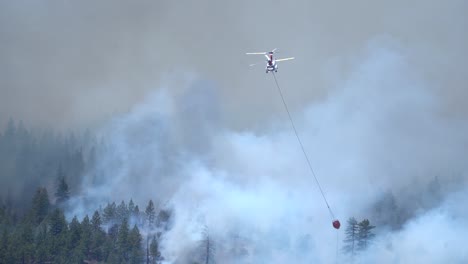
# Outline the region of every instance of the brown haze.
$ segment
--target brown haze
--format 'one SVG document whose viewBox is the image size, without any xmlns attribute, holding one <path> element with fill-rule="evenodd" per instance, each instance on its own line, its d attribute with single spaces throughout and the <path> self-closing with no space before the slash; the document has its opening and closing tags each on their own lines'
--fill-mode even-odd
<svg viewBox="0 0 468 264">
<path fill-rule="evenodd" d="M 271 118 L 282 110 L 275 93 L 271 88 L 272 80 L 266 77 L 262 65 L 250 69 L 247 64 L 262 61 L 263 57 L 248 57 L 243 53 L 278 48 L 283 52 L 277 56 L 297 56 L 296 62 L 280 64 L 280 81 L 285 87 L 287 96 L 292 108 L 297 110 L 306 103 L 322 100 L 332 88 L 335 82 L 350 72 L 350 66 L 362 53 L 367 42 L 374 38 L 388 38 L 404 50 L 411 63 L 430 85 L 426 89 L 435 89 L 447 106 L 443 114 L 467 117 L 468 113 L 466 105 L 468 73 L 465 63 L 468 58 L 467 53 L 468 3 L 464 1 L 311 1 L 307 0 L 291 1 L 107 1 L 1 1 L 0 7 L 0 123 L 3 127 L 7 118 L 21 119 L 27 123 L 62 128 L 92 126 L 116 113 L 126 112 L 151 90 L 158 89 L 165 80 L 175 81 L 180 73 L 193 73 L 216 82 L 228 126 L 236 129 L 255 126 L 257 121 Z"/>
</svg>

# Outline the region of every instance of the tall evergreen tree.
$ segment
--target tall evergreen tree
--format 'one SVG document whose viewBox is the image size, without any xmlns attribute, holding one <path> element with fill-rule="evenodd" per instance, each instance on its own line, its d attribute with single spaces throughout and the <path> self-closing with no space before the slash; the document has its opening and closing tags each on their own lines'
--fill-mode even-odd
<svg viewBox="0 0 468 264">
<path fill-rule="evenodd" d="M 344 251 L 351 255 L 351 257 L 354 257 L 357 248 L 356 248 L 358 240 L 358 234 L 359 228 L 357 220 L 353 217 L 350 217 L 347 222 L 347 226 L 345 230 L 345 234 L 346 236 L 343 242 L 344 242 Z"/>
<path fill-rule="evenodd" d="M 158 216 L 158 227 L 160 227 L 167 231 L 169 228 L 169 222 L 171 215 L 171 211 L 167 209 L 163 209 L 159 211 Z"/>
<path fill-rule="evenodd" d="M 118 232 L 117 245 L 117 250 L 119 258 L 122 262 L 127 263 L 129 258 L 129 253 L 131 250 L 129 243 L 129 227 L 127 219 L 124 219 L 120 227 Z"/>
<path fill-rule="evenodd" d="M 155 219 L 156 214 L 154 205 L 152 200 L 150 200 L 146 208 L 145 212 L 146 216 L 146 220 L 150 228 L 154 227 Z"/>
<path fill-rule="evenodd" d="M 119 233 L 119 227 L 117 224 L 113 224 L 108 230 L 107 235 L 105 242 L 103 246 L 103 254 L 104 258 L 107 263 L 120 263 L 120 258 L 118 252 L 118 242 L 117 244 Z"/>
<path fill-rule="evenodd" d="M 38 227 L 38 231 L 36 236 L 35 243 L 37 245 L 36 249 L 35 260 L 39 263 L 44 263 L 49 261 L 51 257 L 50 255 L 51 243 L 51 239 L 49 239 L 49 235 L 47 231 L 47 225 L 43 224 Z"/>
<path fill-rule="evenodd" d="M 157 262 L 161 260 L 161 253 L 159 250 L 159 245 L 155 235 L 153 236 L 151 240 L 151 242 L 149 246 L 149 262 L 152 264 L 157 264 Z"/>
<path fill-rule="evenodd" d="M 100 215 L 98 211 L 96 210 L 93 215 L 91 222 L 92 228 L 93 228 L 93 232 L 95 232 L 102 229 L 101 228 L 102 223 Z"/>
<path fill-rule="evenodd" d="M 376 227 L 371 225 L 368 219 L 365 219 L 359 223 L 358 226 L 358 243 L 357 245 L 359 250 L 366 250 L 370 242 L 375 235 L 375 234 L 372 233 L 372 229 Z"/>
<path fill-rule="evenodd" d="M 68 244 L 69 250 L 68 248 L 67 254 L 70 258 L 69 260 L 73 263 L 82 263 L 84 259 L 84 251 L 82 247 L 81 248 L 82 229 L 81 225 L 76 216 L 72 219 L 72 220 L 69 225 L 68 240 Z"/>
<path fill-rule="evenodd" d="M 33 261 L 34 257 L 35 248 L 34 241 L 33 229 L 30 222 L 26 222 L 21 225 L 21 253 L 22 263 L 30 263 Z"/>
<path fill-rule="evenodd" d="M 69 233 L 68 231 L 69 237 L 69 242 L 68 244 L 71 250 L 77 247 L 80 241 L 81 237 L 81 226 L 76 216 L 72 219 L 72 220 L 69 225 Z"/>
<path fill-rule="evenodd" d="M 33 198 L 32 205 L 32 221 L 37 225 L 41 223 L 45 218 L 49 212 L 50 203 L 49 200 L 48 193 L 46 188 L 38 188 Z"/>
<path fill-rule="evenodd" d="M 135 207 L 135 205 L 132 199 L 130 199 L 128 206 L 128 210 L 130 214 L 133 214 Z"/>
<path fill-rule="evenodd" d="M 56 204 L 61 205 L 65 202 L 70 198 L 70 194 L 69 187 L 65 179 L 65 174 L 63 170 L 61 164 L 58 169 L 57 175 L 56 188 L 55 196 L 56 198 Z"/>
<path fill-rule="evenodd" d="M 95 211 L 92 218 L 91 223 L 92 232 L 91 243 L 89 250 L 89 254 L 91 259 L 93 259 L 97 261 L 101 261 L 104 260 L 104 245 L 106 241 L 106 237 L 104 232 L 101 227 L 102 222 L 98 211 Z"/>
<path fill-rule="evenodd" d="M 81 223 L 81 236 L 80 243 L 79 247 L 82 252 L 84 259 L 88 259 L 90 255 L 90 249 L 92 238 L 92 228 L 88 215 L 86 215 L 83 219 Z"/>
<path fill-rule="evenodd" d="M 49 218 L 49 225 L 51 244 L 50 248 L 48 248 L 50 254 L 52 258 L 54 263 L 62 263 L 67 262 L 68 255 L 67 254 L 68 251 L 66 246 L 68 239 L 67 235 L 68 231 L 68 227 L 63 211 L 58 208 L 56 208 L 51 214 Z"/>
<path fill-rule="evenodd" d="M 214 263 L 214 259 L 215 247 L 214 242 L 211 238 L 209 234 L 208 229 L 206 226 L 203 232 L 203 234 L 204 238 L 200 241 L 200 247 L 201 259 L 202 263 L 207 264 Z"/>
<path fill-rule="evenodd" d="M 64 216 L 63 211 L 57 208 L 51 213 L 49 221 L 49 228 L 50 232 L 53 236 L 57 236 L 63 233 L 67 232 L 67 223 Z"/>
<path fill-rule="evenodd" d="M 129 262 L 134 264 L 138 264 L 142 263 L 143 259 L 142 238 L 142 237 L 138 228 L 135 224 L 134 226 L 130 232 L 128 239 L 130 253 L 129 251 Z"/>
<path fill-rule="evenodd" d="M 112 204 L 110 204 L 108 203 L 103 212 L 103 223 L 106 224 L 111 224 L 115 221 L 116 215 L 116 205 L 114 201 Z"/>
<path fill-rule="evenodd" d="M 116 209 L 116 217 L 118 222 L 121 223 L 126 218 L 128 222 L 129 214 L 128 207 L 126 205 L 124 201 L 122 201 L 118 207 Z"/>
</svg>

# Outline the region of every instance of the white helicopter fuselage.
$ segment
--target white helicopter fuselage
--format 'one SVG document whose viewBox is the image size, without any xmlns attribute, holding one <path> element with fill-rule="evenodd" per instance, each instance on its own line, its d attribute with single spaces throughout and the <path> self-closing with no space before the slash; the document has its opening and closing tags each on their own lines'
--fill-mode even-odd
<svg viewBox="0 0 468 264">
<path fill-rule="evenodd" d="M 276 72 L 277 72 L 278 66 L 275 59 L 273 58 L 273 54 L 269 54 L 264 56 L 267 58 L 266 65 L 266 73 L 275 71 Z"/>
</svg>

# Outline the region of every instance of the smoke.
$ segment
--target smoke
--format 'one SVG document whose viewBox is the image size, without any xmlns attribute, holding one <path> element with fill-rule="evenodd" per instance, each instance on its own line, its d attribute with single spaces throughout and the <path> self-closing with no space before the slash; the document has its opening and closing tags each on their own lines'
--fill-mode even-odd
<svg viewBox="0 0 468 264">
<path fill-rule="evenodd" d="M 262 0 L 254 2 L 247 0 L 231 2 L 211 0 L 191 1 L 105 0 L 97 1 L 32 1 L 0 1 L 0 125 L 4 125 L 10 117 L 32 126 L 49 126 L 55 129 L 93 127 L 116 114 L 125 113 L 155 88 L 152 84 L 160 82 L 168 72 L 192 71 L 218 83 L 219 97 L 225 117 L 225 126 L 238 130 L 254 128 L 260 120 L 274 120 L 282 111 L 281 106 L 270 100 L 263 100 L 268 88 L 264 88 L 264 76 L 260 75 L 261 69 L 246 67 L 251 63 L 262 62 L 262 57 L 246 57 L 245 52 L 270 50 L 279 47 L 279 56 L 296 56 L 295 62 L 280 65 L 280 72 L 292 87 L 303 87 L 307 84 L 306 89 L 289 89 L 289 99 L 293 109 L 299 111 L 311 102 L 321 101 L 333 87 L 336 80 L 349 72 L 354 64 L 351 58 L 372 38 L 380 34 L 387 34 L 401 41 L 411 52 L 408 59 L 430 80 L 434 89 L 445 105 L 444 114 L 467 117 L 466 97 L 468 40 L 465 32 L 468 25 L 466 1 L 417 0 L 410 3 L 402 0 L 386 1 L 361 0 L 349 2 L 296 0 L 287 2 Z M 339 67 L 329 76 L 324 74 L 324 67 Z"/>
<path fill-rule="evenodd" d="M 342 228 L 338 233 L 332 228 L 329 214 L 306 164 L 289 123 L 285 121 L 284 112 L 278 115 L 276 120 L 258 123 L 265 128 L 260 132 L 252 130 L 235 131 L 226 126 L 224 113 L 219 104 L 219 85 L 204 81 L 199 77 L 191 76 L 176 89 L 164 86 L 125 114 L 112 120 L 101 131 L 101 136 L 107 143 L 107 150 L 100 154 L 95 170 L 86 178 L 83 187 L 83 195 L 75 200 L 74 210 L 69 215 L 80 214 L 108 201 L 133 199 L 142 206 L 150 199 L 158 201 L 159 206 L 172 209 L 171 229 L 161 236 L 161 250 L 168 263 L 181 262 L 194 255 L 206 226 L 215 247 L 215 257 L 218 263 L 314 263 L 347 262 L 346 257 L 339 250 L 344 234 Z M 335 80 L 336 86 L 324 100 L 293 112 L 293 117 L 308 154 L 334 213 L 344 224 L 348 217 L 367 218 L 377 226 L 375 242 L 356 259 L 364 263 L 465 262 L 468 256 L 460 247 L 467 242 L 467 212 L 464 206 L 468 193 L 467 163 L 468 129 L 466 120 L 445 116 L 443 103 L 424 74 L 415 67 L 407 51 L 384 36 L 370 41 L 351 65 L 352 71 Z M 394 205 L 398 210 L 386 210 L 378 215 L 375 208 L 389 192 L 395 197 Z M 293 87 L 287 76 L 279 74 L 278 79 L 287 96 Z M 265 93 L 263 97 L 280 104 L 275 94 Z M 262 86 L 271 86 L 275 83 L 267 75 Z M 437 197 L 433 191 L 433 179 L 437 179 Z M 336 68 L 330 67 L 327 72 L 332 76 Z"/>
</svg>

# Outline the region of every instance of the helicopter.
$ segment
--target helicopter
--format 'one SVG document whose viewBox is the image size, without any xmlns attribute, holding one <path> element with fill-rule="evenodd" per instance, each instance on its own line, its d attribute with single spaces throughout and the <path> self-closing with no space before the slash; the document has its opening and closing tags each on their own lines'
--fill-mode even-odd
<svg viewBox="0 0 468 264">
<path fill-rule="evenodd" d="M 257 52 L 245 53 L 248 55 L 264 55 L 266 58 L 266 66 L 265 71 L 266 73 L 273 72 L 277 72 L 278 68 L 277 62 L 278 62 L 296 59 L 293 57 L 279 59 L 275 59 L 273 55 L 277 50 L 277 48 L 276 48 L 271 51 L 267 52 Z M 254 64 L 250 64 L 249 66 L 254 66 L 258 64 L 258 63 Z"/>
</svg>

